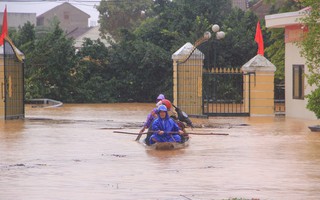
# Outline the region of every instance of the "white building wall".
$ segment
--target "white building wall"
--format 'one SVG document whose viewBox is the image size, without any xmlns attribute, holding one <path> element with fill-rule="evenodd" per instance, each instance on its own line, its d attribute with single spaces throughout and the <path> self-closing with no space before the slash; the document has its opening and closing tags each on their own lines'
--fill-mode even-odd
<svg viewBox="0 0 320 200">
<path fill-rule="evenodd" d="M 21 27 L 26 23 L 29 21 L 31 24 L 36 25 L 36 13 L 9 13 L 8 11 L 7 15 L 7 19 L 8 27 L 18 28 L 19 26 Z M 3 13 L 4 12 L 0 13 L 0 23 L 2 27 L 3 17 Z"/>
<path fill-rule="evenodd" d="M 316 118 L 315 114 L 307 109 L 306 110 L 307 101 L 307 97 L 303 100 L 299 99 L 293 99 L 293 65 L 304 65 L 304 69 L 306 74 L 308 73 L 308 69 L 306 65 L 305 64 L 306 60 L 300 55 L 300 50 L 295 43 L 286 43 L 285 50 L 286 48 L 285 65 L 285 93 L 286 97 L 285 99 L 286 111 L 286 115 L 287 117 L 291 117 L 305 119 L 315 120 Z M 307 79 L 306 77 L 304 78 L 305 82 L 304 84 L 305 86 L 304 95 L 309 94 L 312 88 L 307 84 Z"/>
</svg>

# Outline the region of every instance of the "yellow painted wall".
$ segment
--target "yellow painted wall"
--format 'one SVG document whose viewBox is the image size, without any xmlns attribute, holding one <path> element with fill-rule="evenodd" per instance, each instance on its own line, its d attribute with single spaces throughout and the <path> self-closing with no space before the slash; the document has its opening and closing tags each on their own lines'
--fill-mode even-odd
<svg viewBox="0 0 320 200">
<path fill-rule="evenodd" d="M 250 97 L 251 95 L 250 108 L 250 114 L 251 116 L 258 115 L 274 115 L 274 72 L 258 72 L 260 71 L 256 72 L 255 76 L 251 76 L 251 92 Z"/>
<path fill-rule="evenodd" d="M 23 73 L 21 63 L 12 61 L 11 64 L 6 66 L 7 74 L 7 85 L 6 108 L 6 117 L 9 118 L 22 118 L 24 114 L 23 89 Z"/>
<path fill-rule="evenodd" d="M 174 84 L 174 103 L 187 113 L 191 115 L 202 115 L 202 66 L 203 64 L 202 59 L 197 60 L 189 59 L 188 61 L 182 64 L 176 65 L 175 63 L 174 68 L 173 82 Z"/>
<path fill-rule="evenodd" d="M 4 40 L 10 44 L 6 45 L 6 49 L 7 55 L 6 54 L 5 64 L 3 55 L 0 55 L 0 119 L 9 119 L 24 118 L 24 82 L 23 63 L 24 55 L 19 52 L 14 45 L 9 37 Z"/>
<path fill-rule="evenodd" d="M 177 77 L 177 62 L 174 61 L 173 64 L 173 103 L 174 105 L 178 105 L 177 102 L 178 95 L 176 94 L 178 94 L 177 91 L 178 93 L 177 80 L 178 82 Z"/>
</svg>

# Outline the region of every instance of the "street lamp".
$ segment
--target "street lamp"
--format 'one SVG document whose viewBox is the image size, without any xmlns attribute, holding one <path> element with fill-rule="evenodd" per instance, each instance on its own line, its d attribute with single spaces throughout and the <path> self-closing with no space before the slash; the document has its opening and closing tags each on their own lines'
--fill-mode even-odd
<svg viewBox="0 0 320 200">
<path fill-rule="evenodd" d="M 216 33 L 216 39 L 219 40 L 224 38 L 225 37 L 225 33 L 222 31 L 220 31 L 220 29 L 219 25 L 216 24 L 212 26 L 212 31 Z M 216 60 L 217 54 L 216 45 L 214 45 L 214 60 L 213 67 L 216 67 Z M 211 71 L 211 68 L 210 69 Z"/>
<path fill-rule="evenodd" d="M 216 39 L 223 39 L 225 37 L 225 33 L 223 31 L 219 31 L 220 29 L 219 25 L 215 24 L 212 26 L 212 31 L 216 33 Z"/>
<path fill-rule="evenodd" d="M 220 29 L 219 25 L 215 24 L 213 26 L 212 24 L 211 30 L 215 33 L 216 37 L 216 39 L 218 39 L 219 40 L 224 38 L 225 37 L 225 33 L 223 31 L 219 31 Z M 203 43 L 209 40 L 212 36 L 210 32 L 208 31 L 206 31 L 203 36 L 202 38 L 198 39 L 195 43 L 194 48 L 196 48 Z"/>
<path fill-rule="evenodd" d="M 198 46 L 207 41 L 212 37 L 212 33 L 211 35 L 210 31 L 206 31 L 203 36 L 196 41 L 194 46 L 192 50 L 188 56 L 182 62 L 178 63 L 181 64 L 187 61 Z M 225 37 L 225 33 L 222 31 L 220 31 L 220 29 L 219 25 L 215 24 L 213 25 L 212 25 L 211 29 L 216 36 L 216 40 L 217 39 L 219 40 L 224 38 Z"/>
</svg>

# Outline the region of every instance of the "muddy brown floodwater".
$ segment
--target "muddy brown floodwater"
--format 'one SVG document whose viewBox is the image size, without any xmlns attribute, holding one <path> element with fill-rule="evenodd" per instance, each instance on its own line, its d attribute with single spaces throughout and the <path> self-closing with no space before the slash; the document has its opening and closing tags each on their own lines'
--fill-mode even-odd
<svg viewBox="0 0 320 200">
<path fill-rule="evenodd" d="M 67 104 L 59 108 L 36 108 L 26 107 L 26 120 L 0 121 L 0 200 L 19 200 L 23 199 L 42 200 L 112 200 L 123 199 L 196 200 L 241 198 L 246 199 L 320 199 L 320 133 L 309 132 L 308 125 L 314 125 L 318 121 L 306 121 L 281 117 L 252 117 L 193 119 L 194 123 L 205 128 L 195 128 L 192 132 L 205 132 L 228 133 L 228 136 L 210 136 L 192 135 L 190 144 L 187 148 L 173 151 L 164 151 L 148 150 L 140 143 L 134 141 L 137 136 L 113 133 L 114 130 L 127 131 L 137 133 L 153 104 Z"/>
</svg>

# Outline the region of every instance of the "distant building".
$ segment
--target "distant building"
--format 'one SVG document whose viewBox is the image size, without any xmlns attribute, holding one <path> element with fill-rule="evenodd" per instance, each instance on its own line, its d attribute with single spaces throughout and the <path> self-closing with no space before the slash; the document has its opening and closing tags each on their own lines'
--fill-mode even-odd
<svg viewBox="0 0 320 200">
<path fill-rule="evenodd" d="M 83 42 L 85 38 L 90 38 L 91 40 L 95 40 L 100 39 L 102 43 L 104 43 L 106 47 L 110 46 L 110 45 L 106 39 L 102 39 L 99 34 L 100 34 L 99 30 L 99 26 L 94 26 L 96 27 L 92 27 L 85 29 L 80 29 L 74 32 L 69 33 L 68 37 L 69 36 L 72 37 L 75 39 L 75 45 L 74 45 L 76 49 L 80 49 L 82 46 Z M 110 34 L 109 36 L 111 37 Z"/>
<path fill-rule="evenodd" d="M 265 0 L 258 0 L 254 5 L 250 6 L 250 10 L 257 15 L 260 20 L 263 20 L 265 16 L 273 12 L 275 11 L 273 10 L 278 10 L 280 8 L 285 4 L 286 0 L 278 0 L 273 3 L 274 4 L 268 3 L 266 3 Z"/>
<path fill-rule="evenodd" d="M 263 19 L 264 19 L 265 15 L 269 14 L 270 13 L 271 5 L 268 4 L 263 1 L 265 0 L 259 0 L 257 3 L 250 7 L 250 10 L 257 15 L 260 20 Z"/>
<path fill-rule="evenodd" d="M 26 23 L 29 21 L 31 24 L 36 25 L 36 13 L 9 13 L 8 11 L 7 15 L 8 25 L 9 28 L 16 28 L 21 27 Z M 3 12 L 1 12 L 0 15 L 0 23 L 2 27 Z"/>
<path fill-rule="evenodd" d="M 247 11 L 248 5 L 248 0 L 233 0 L 232 2 L 232 6 L 235 7 L 241 8 L 240 9 L 245 11 L 246 9 Z"/>
<path fill-rule="evenodd" d="M 69 3 L 65 2 L 65 3 L 55 7 L 48 11 L 42 14 L 37 17 L 37 26 L 50 26 L 50 21 L 54 19 L 55 16 L 60 22 L 60 26 L 67 34 L 74 31 L 78 29 L 88 28 L 88 20 L 91 16 L 74 6 Z"/>
<path fill-rule="evenodd" d="M 99 26 L 88 27 L 88 20 L 91 16 L 82 11 L 69 3 L 67 2 L 53 8 L 42 14 L 37 17 L 37 27 L 43 27 L 50 26 L 50 22 L 55 16 L 59 20 L 61 28 L 66 32 L 67 36 L 75 39 L 75 45 L 76 49 L 81 49 L 84 38 L 88 38 L 92 40 L 97 40 L 98 38 L 107 46 L 109 45 L 105 39 L 101 39 L 99 30 Z"/>
</svg>

